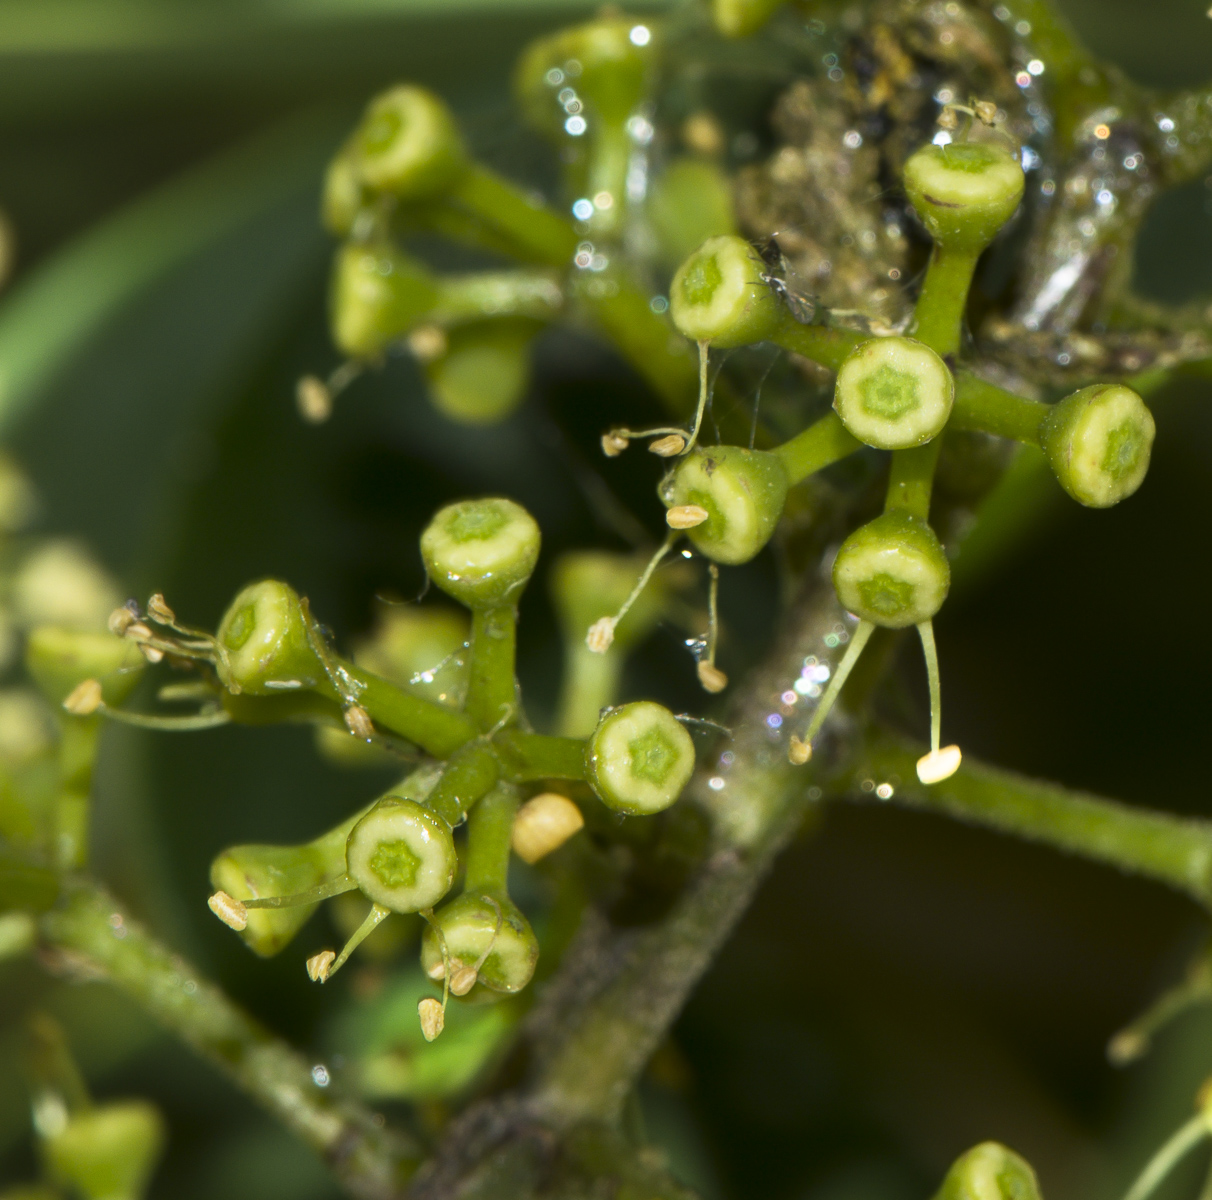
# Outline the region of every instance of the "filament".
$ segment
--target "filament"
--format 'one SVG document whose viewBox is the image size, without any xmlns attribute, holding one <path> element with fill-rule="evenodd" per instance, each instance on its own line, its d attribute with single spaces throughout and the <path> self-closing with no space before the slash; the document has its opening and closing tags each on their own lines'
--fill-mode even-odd
<svg viewBox="0 0 1212 1200">
<path fill-rule="evenodd" d="M 355 889 L 356 885 L 348 874 L 343 874 L 334 879 L 323 882 L 301 892 L 283 896 L 254 898 L 241 901 L 247 909 L 282 909 L 317 903 Z"/>
<path fill-rule="evenodd" d="M 349 939 L 339 955 L 327 972 L 328 979 L 346 962 L 352 953 L 371 932 L 387 917 L 391 914 L 392 910 L 378 904 L 374 904 L 362 924 Z"/>
<path fill-rule="evenodd" d="M 929 690 L 931 723 L 930 738 L 931 752 L 937 754 L 940 748 L 941 734 L 941 688 L 936 645 L 931 620 L 927 620 L 917 625 L 925 660 Z"/>
<path fill-rule="evenodd" d="M 1123 1200 L 1145 1200 L 1157 1187 L 1184 1156 L 1209 1134 L 1208 1120 L 1201 1112 L 1181 1126 L 1146 1165 L 1126 1195 Z"/>
<path fill-rule="evenodd" d="M 849 645 L 812 717 L 803 739 L 809 746 L 820 729 L 835 703 L 848 677 L 863 651 L 874 629 L 874 624 L 862 619 L 853 631 Z"/>
<path fill-rule="evenodd" d="M 221 709 L 188 716 L 178 716 L 147 714 L 133 712 L 111 707 L 102 703 L 97 710 L 105 716 L 120 723 L 142 728 L 148 728 L 162 731 L 189 732 L 215 728 L 229 723 L 231 719 L 228 713 Z"/>
</svg>

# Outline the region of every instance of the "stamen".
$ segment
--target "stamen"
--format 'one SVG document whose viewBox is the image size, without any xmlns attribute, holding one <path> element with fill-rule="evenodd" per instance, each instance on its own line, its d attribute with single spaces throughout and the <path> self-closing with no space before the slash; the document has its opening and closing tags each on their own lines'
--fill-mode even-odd
<svg viewBox="0 0 1212 1200">
<path fill-rule="evenodd" d="M 716 667 L 715 660 L 718 637 L 718 593 L 719 575 L 718 566 L 714 563 L 709 563 L 710 584 L 708 602 L 709 622 L 706 653 L 706 657 L 697 664 L 697 674 L 702 687 L 710 693 L 716 694 L 724 690 L 728 683 L 728 676 Z"/>
<path fill-rule="evenodd" d="M 586 645 L 594 653 L 603 654 L 609 649 L 613 641 L 615 629 L 647 585 L 656 568 L 673 545 L 676 535 L 671 533 L 653 555 L 628 597 L 614 616 L 602 618 L 591 626 L 586 636 Z"/>
<path fill-rule="evenodd" d="M 931 751 L 917 762 L 917 772 L 920 782 L 929 785 L 943 781 L 955 773 L 960 766 L 962 755 L 958 744 L 940 748 L 941 730 L 941 688 L 936 645 L 931 621 L 927 620 L 917 626 L 923 649 L 927 672 L 930 699 L 931 719 Z"/>
<path fill-rule="evenodd" d="M 328 968 L 323 982 L 337 972 L 363 940 L 387 917 L 391 914 L 391 910 L 375 903 L 359 928 L 349 939 L 340 954 Z"/>
<path fill-rule="evenodd" d="M 698 505 L 689 504 L 670 507 L 666 513 L 666 522 L 669 528 L 680 531 L 696 527 L 706 522 L 710 516 L 707 510 Z"/>
<path fill-rule="evenodd" d="M 789 761 L 800 766 L 811 758 L 811 744 L 834 705 L 848 677 L 866 645 L 874 629 L 874 625 L 867 621 L 860 621 L 853 632 L 847 649 L 813 715 L 802 740 L 793 737 L 788 750 Z"/>
<path fill-rule="evenodd" d="M 102 686 L 99 680 L 90 678 L 84 680 L 73 689 L 62 702 L 62 707 L 68 712 L 74 715 L 84 716 L 95 713 L 102 706 Z"/>
<path fill-rule="evenodd" d="M 241 901 L 237 900 L 224 891 L 218 891 L 208 898 L 208 908 L 227 926 L 238 932 L 244 930 L 247 925 L 247 908 Z"/>
<path fill-rule="evenodd" d="M 187 716 L 158 715 L 138 713 L 116 708 L 100 703 L 96 710 L 107 718 L 129 726 L 172 732 L 192 732 L 216 728 L 230 723 L 231 719 L 228 713 L 221 708 Z"/>
<path fill-rule="evenodd" d="M 332 963 L 335 961 L 336 955 L 333 950 L 324 950 L 306 960 L 306 968 L 309 978 L 314 982 L 323 983 L 327 981 Z"/>
</svg>

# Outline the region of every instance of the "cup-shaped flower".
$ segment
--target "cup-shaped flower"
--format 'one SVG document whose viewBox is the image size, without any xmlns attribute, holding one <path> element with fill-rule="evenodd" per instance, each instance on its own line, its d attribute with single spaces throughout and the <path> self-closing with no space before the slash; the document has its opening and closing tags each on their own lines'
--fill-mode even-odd
<svg viewBox="0 0 1212 1200">
<path fill-rule="evenodd" d="M 1120 384 L 1096 384 L 1082 389 L 1062 399 L 1049 412 L 1040 426 L 1042 447 L 1061 486 L 1082 505 L 1099 508 L 1110 507 L 1134 493 L 1142 483 L 1148 470 L 1155 429 L 1154 417 L 1136 392 Z"/>
<path fill-rule="evenodd" d="M 927 144 L 910 156 L 904 167 L 904 184 L 908 197 L 935 241 L 950 249 L 976 251 L 986 246 L 1015 211 L 1025 190 L 1022 166 L 1008 144 L 997 142 L 965 142 L 943 145 Z"/>
<path fill-rule="evenodd" d="M 475 983 L 493 992 L 510 994 L 521 990 L 531 981 L 539 953 L 539 944 L 527 919 L 504 894 L 465 893 L 439 910 L 433 920 L 441 930 L 450 962 L 451 984 L 455 987 L 461 968 L 476 968 Z M 431 925 L 424 931 L 421 953 L 422 966 L 431 979 L 442 979 L 444 970 L 441 946 L 435 928 Z"/>
<path fill-rule="evenodd" d="M 446 104 L 429 90 L 403 84 L 390 89 L 371 100 L 351 140 L 348 150 L 358 177 L 368 187 L 393 194 L 409 201 L 430 199 L 447 192 L 467 167 L 468 159 L 455 120 Z"/>
<path fill-rule="evenodd" d="M 688 529 L 688 536 L 703 554 L 719 563 L 738 564 L 752 559 L 767 544 L 781 516 L 788 487 L 787 472 L 781 459 L 772 453 L 733 446 L 699 447 L 683 458 L 661 484 L 661 498 L 669 509 L 699 508 L 707 513 L 706 519 Z"/>
<path fill-rule="evenodd" d="M 457 502 L 439 510 L 423 533 L 420 541 L 423 560 L 432 582 L 472 610 L 512 603 L 530 578 L 538 558 L 541 536 L 537 523 L 523 507 L 505 498 L 485 498 Z"/>
<path fill-rule="evenodd" d="M 925 344 L 907 337 L 872 338 L 854 350 L 844 361 L 837 375 L 833 406 L 849 433 L 866 444 L 881 449 L 902 449 L 920 446 L 941 433 L 951 413 L 954 396 L 954 380 L 944 361 Z"/>
<path fill-rule="evenodd" d="M 452 885 L 457 867 L 457 858 L 450 827 L 447 822 L 416 801 L 392 796 L 381 800 L 351 829 L 346 848 L 346 863 L 349 876 L 372 902 L 396 912 L 411 913 L 431 908 L 445 896 Z"/>
<path fill-rule="evenodd" d="M 833 568 L 833 582 L 841 605 L 862 619 L 886 628 L 903 628 L 930 620 L 943 604 L 950 586 L 950 569 L 943 547 L 926 521 L 894 508 L 853 532 L 840 547 Z"/>
<path fill-rule="evenodd" d="M 62 1129 L 45 1139 L 44 1148 L 50 1170 L 55 1177 L 89 1200 L 131 1200 L 142 1195 L 164 1147 L 165 1139 L 164 1121 L 156 1108 L 146 1101 L 130 1100 L 104 1104 L 73 1114 Z"/>
<path fill-rule="evenodd" d="M 221 682 L 233 692 L 257 695 L 276 695 L 287 689 L 311 688 L 325 679 L 324 667 L 312 646 L 299 596 L 288 584 L 274 580 L 264 580 L 245 587 L 232 602 L 219 625 L 216 640 L 220 649 L 216 665 Z"/>
<path fill-rule="evenodd" d="M 684 262 L 675 275 L 670 288 L 670 313 L 677 329 L 687 338 L 725 349 L 771 339 L 786 318 L 786 311 L 763 277 L 767 272 L 765 264 L 750 244 L 738 236 L 726 235 L 709 239 Z"/>
<path fill-rule="evenodd" d="M 387 243 L 362 243 L 350 242 L 340 248 L 335 256 L 330 298 L 332 331 L 334 340 L 341 351 L 354 358 L 372 358 L 380 355 L 389 344 L 404 335 L 437 301 L 438 289 L 432 276 L 422 264 Z"/>
<path fill-rule="evenodd" d="M 648 815 L 664 810 L 676 801 L 689 780 L 695 765 L 694 744 L 683 726 L 669 710 L 652 701 L 639 701 L 606 711 L 586 745 L 585 758 L 588 782 L 607 807 L 629 815 Z"/>
<path fill-rule="evenodd" d="M 984 1142 L 964 1153 L 951 1166 L 934 1200 L 1039 1200 L 1040 1194 L 1035 1174 L 1029 1163 L 1020 1156 L 999 1143 Z"/>
</svg>

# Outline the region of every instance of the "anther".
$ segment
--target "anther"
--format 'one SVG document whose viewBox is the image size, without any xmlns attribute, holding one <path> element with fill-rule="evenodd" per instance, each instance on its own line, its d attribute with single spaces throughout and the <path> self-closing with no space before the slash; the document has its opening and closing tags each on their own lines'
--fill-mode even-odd
<svg viewBox="0 0 1212 1200">
<path fill-rule="evenodd" d="M 941 129 L 950 131 L 958 128 L 958 114 L 956 108 L 950 105 L 945 105 L 941 111 L 937 119 L 937 124 Z"/>
<path fill-rule="evenodd" d="M 351 734 L 363 740 L 370 741 L 375 735 L 374 725 L 369 714 L 366 709 L 359 705 L 350 705 L 343 712 L 345 725 Z"/>
<path fill-rule="evenodd" d="M 723 691 L 728 685 L 728 676 L 713 664 L 707 661 L 702 661 L 697 664 L 697 673 L 700 684 L 707 692 L 715 694 Z"/>
<path fill-rule="evenodd" d="M 125 631 L 126 635 L 136 639 L 147 639 L 153 636 L 152 631 L 148 625 L 142 621 L 137 620 L 126 626 Z"/>
<path fill-rule="evenodd" d="M 667 458 L 678 456 L 684 451 L 687 443 L 686 438 L 679 434 L 671 434 L 656 440 L 649 444 L 648 449 L 653 454 Z"/>
<path fill-rule="evenodd" d="M 161 593 L 154 593 L 149 601 L 147 608 L 149 616 L 158 623 L 170 626 L 176 624 L 176 616 L 172 609 L 168 606 Z"/>
<path fill-rule="evenodd" d="M 616 624 L 616 619 L 612 617 L 603 617 L 591 626 L 586 637 L 586 645 L 591 652 L 604 655 L 613 643 Z"/>
<path fill-rule="evenodd" d="M 427 972 L 428 977 L 435 982 L 441 982 L 445 977 L 445 964 L 439 959 Z"/>
<path fill-rule="evenodd" d="M 326 983 L 331 968 L 337 956 L 333 950 L 325 950 L 307 959 L 306 964 L 307 973 L 312 982 Z"/>
<path fill-rule="evenodd" d="M 956 773 L 961 763 L 962 754 L 959 746 L 953 744 L 937 750 L 932 750 L 918 760 L 916 768 L 919 780 L 927 786 L 943 781 Z"/>
<path fill-rule="evenodd" d="M 247 927 L 248 911 L 244 904 L 221 889 L 208 898 L 208 908 L 228 927 L 238 932 L 242 931 Z"/>
<path fill-rule="evenodd" d="M 470 992 L 477 982 L 478 974 L 476 967 L 468 965 L 462 965 L 453 971 L 450 983 L 450 992 L 457 997 L 465 996 Z"/>
<path fill-rule="evenodd" d="M 328 420 L 333 410 L 333 397 L 327 385 L 315 375 L 303 375 L 298 381 L 296 387 L 296 405 L 301 418 L 311 424 L 321 424 Z"/>
<path fill-rule="evenodd" d="M 519 808 L 512 825 L 511 844 L 514 852 L 526 862 L 532 864 L 547 856 L 563 844 L 584 826 L 584 819 L 578 806 L 565 796 L 550 791 L 534 796 Z"/>
<path fill-rule="evenodd" d="M 988 126 L 993 126 L 995 122 L 997 113 L 997 104 L 991 101 L 978 101 L 973 102 L 973 109 L 978 119 L 984 124 Z"/>
<path fill-rule="evenodd" d="M 448 348 L 448 338 L 443 329 L 431 324 L 418 327 L 408 335 L 407 344 L 412 354 L 422 363 L 432 362 L 444 356 Z"/>
<path fill-rule="evenodd" d="M 432 1042 L 442 1033 L 444 1026 L 444 1010 L 442 1004 L 434 998 L 427 997 L 418 1002 L 418 1014 L 423 1035 L 427 1042 Z"/>
<path fill-rule="evenodd" d="M 791 735 L 788 747 L 788 758 L 792 765 L 800 766 L 806 764 L 812 758 L 812 748 L 810 742 L 802 740 L 797 736 Z"/>
<path fill-rule="evenodd" d="M 155 647 L 141 643 L 139 647 L 145 658 L 149 663 L 156 664 L 162 661 L 164 657 L 164 652 Z"/>
<path fill-rule="evenodd" d="M 108 619 L 107 625 L 111 633 L 122 638 L 138 619 L 129 606 L 123 605 L 113 610 Z"/>
<path fill-rule="evenodd" d="M 74 715 L 85 716 L 96 712 L 102 702 L 102 685 L 98 680 L 89 678 L 84 680 L 74 688 L 62 702 L 63 709 Z"/>
<path fill-rule="evenodd" d="M 707 510 L 698 505 L 689 504 L 673 506 L 666 511 L 666 521 L 669 528 L 677 530 L 683 530 L 693 528 L 706 522 L 710 515 Z"/>
<path fill-rule="evenodd" d="M 628 447 L 631 440 L 617 431 L 609 431 L 601 436 L 601 448 L 606 457 L 616 457 L 622 454 Z"/>
</svg>

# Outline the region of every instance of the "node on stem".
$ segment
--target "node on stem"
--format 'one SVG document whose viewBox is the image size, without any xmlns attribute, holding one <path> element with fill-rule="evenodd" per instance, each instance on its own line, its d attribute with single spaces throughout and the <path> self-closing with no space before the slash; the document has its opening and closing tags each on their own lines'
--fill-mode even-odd
<svg viewBox="0 0 1212 1200">
<path fill-rule="evenodd" d="M 539 527 L 524 507 L 502 497 L 457 502 L 440 509 L 421 536 L 421 551 L 429 576 L 438 587 L 471 609 L 485 608 L 514 602 L 533 572 L 539 553 L 541 538 Z"/>
<path fill-rule="evenodd" d="M 662 811 L 676 801 L 693 773 L 695 758 L 693 742 L 685 729 L 669 710 L 654 702 L 640 701 L 609 710 L 602 718 L 586 746 L 585 757 L 588 781 L 595 792 L 609 808 L 631 815 L 646 815 Z"/>
<path fill-rule="evenodd" d="M 416 801 L 387 796 L 378 802 L 351 830 L 346 849 L 347 872 L 359 888 L 372 902 L 395 912 L 417 912 L 431 907 L 444 897 L 452 885 L 458 863 L 450 826 L 441 818 Z"/>
<path fill-rule="evenodd" d="M 844 361 L 837 375 L 833 406 L 848 432 L 869 446 L 888 450 L 909 448 L 927 443 L 942 431 L 950 415 L 954 398 L 954 380 L 945 363 L 932 349 L 909 337 L 872 338 L 852 352 Z"/>
<path fill-rule="evenodd" d="M 772 453 L 733 446 L 698 447 L 683 458 L 662 482 L 659 495 L 670 511 L 669 526 L 686 529 L 693 544 L 708 558 L 724 564 L 740 564 L 753 558 L 767 544 L 782 514 L 788 486 L 787 472 L 781 459 Z M 674 511 L 694 508 L 706 513 L 706 518 L 674 525 Z"/>
<path fill-rule="evenodd" d="M 1155 431 L 1155 420 L 1139 395 L 1128 387 L 1116 384 L 1096 384 L 1082 389 L 1062 399 L 1046 415 L 1040 428 L 1042 447 L 1061 486 L 1082 505 L 1099 508 L 1112 506 L 1136 492 L 1147 474 Z"/>
<path fill-rule="evenodd" d="M 748 241 L 736 236 L 719 236 L 708 240 L 683 263 L 675 275 L 670 288 L 670 314 L 678 331 L 691 340 L 725 348 L 749 344 L 771 338 L 785 319 L 785 310 L 763 278 L 768 269 Z"/>
<path fill-rule="evenodd" d="M 841 605 L 864 620 L 886 628 L 902 628 L 927 621 L 940 609 L 950 587 L 950 569 L 943 547 L 927 522 L 895 508 L 854 531 L 840 547 L 833 568 L 833 583 Z"/>
</svg>

